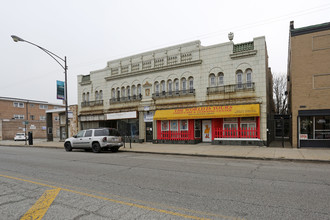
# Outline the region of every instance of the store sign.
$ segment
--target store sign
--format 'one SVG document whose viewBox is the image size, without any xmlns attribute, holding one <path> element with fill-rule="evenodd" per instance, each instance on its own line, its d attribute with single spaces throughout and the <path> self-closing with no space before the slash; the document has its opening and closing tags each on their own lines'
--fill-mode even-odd
<svg viewBox="0 0 330 220">
<path fill-rule="evenodd" d="M 122 119 L 126 119 L 137 118 L 137 112 L 135 111 L 131 111 L 133 112 L 124 112 L 116 113 L 106 114 L 106 120 L 111 120 Z"/>
<path fill-rule="evenodd" d="M 307 140 L 308 138 L 308 134 L 300 134 L 300 139 L 303 140 Z"/>
<path fill-rule="evenodd" d="M 148 112 L 150 113 L 144 113 L 144 122 L 153 122 L 153 115 L 154 117 L 153 112 Z"/>
<path fill-rule="evenodd" d="M 186 119 L 196 119 L 219 118 L 242 117 L 253 117 L 260 116 L 260 104 L 252 104 L 250 105 L 237 105 L 217 106 L 213 106 L 201 107 L 181 109 L 161 110 L 156 111 L 154 116 L 154 120 L 163 120 Z"/>
</svg>

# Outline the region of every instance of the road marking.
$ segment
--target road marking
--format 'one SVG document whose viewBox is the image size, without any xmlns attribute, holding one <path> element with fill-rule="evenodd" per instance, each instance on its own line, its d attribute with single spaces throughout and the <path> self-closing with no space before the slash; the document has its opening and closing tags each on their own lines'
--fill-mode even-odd
<svg viewBox="0 0 330 220">
<path fill-rule="evenodd" d="M 21 219 L 22 220 L 38 220 L 43 218 L 43 217 L 46 213 L 48 209 L 58 194 L 61 190 L 60 188 L 55 188 L 57 189 L 46 190 L 44 193 L 38 200 L 25 214 Z"/>
<path fill-rule="evenodd" d="M 94 198 L 108 201 L 128 206 L 135 207 L 143 209 L 171 215 L 187 218 L 192 219 L 206 220 L 209 218 L 200 218 L 202 217 L 188 215 L 176 212 L 174 212 L 162 209 L 155 208 L 144 205 L 137 204 L 113 199 L 101 196 L 94 195 L 89 193 L 82 192 L 65 188 L 63 188 L 52 185 L 20 178 L 6 175 L 1 175 L 0 173 L 0 177 L 2 177 L 30 183 L 39 185 L 51 188 L 53 188 L 60 191 L 65 191 L 77 194 Z M 244 219 L 242 218 L 229 216 L 219 215 L 209 213 L 205 213 L 192 210 L 185 209 L 181 209 L 182 210 L 193 212 L 201 214 L 211 215 L 219 217 L 226 219 L 239 220 Z M 172 207 L 171 205 L 171 208 L 177 209 L 181 210 L 179 207 Z M 97 193 L 99 192 L 94 192 Z"/>
</svg>

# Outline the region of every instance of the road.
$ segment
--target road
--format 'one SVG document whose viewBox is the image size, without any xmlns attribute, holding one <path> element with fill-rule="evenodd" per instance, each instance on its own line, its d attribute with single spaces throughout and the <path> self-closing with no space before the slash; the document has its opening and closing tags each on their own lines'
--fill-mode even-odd
<svg viewBox="0 0 330 220">
<path fill-rule="evenodd" d="M 67 152 L 61 149 L 18 147 L 0 147 L 0 219 L 18 219 L 43 217 L 43 219 L 203 219 L 330 219 L 330 164 L 304 163 L 269 161 L 242 160 L 202 157 L 163 155 L 122 152 L 97 154 L 90 152 L 79 151 Z"/>
</svg>

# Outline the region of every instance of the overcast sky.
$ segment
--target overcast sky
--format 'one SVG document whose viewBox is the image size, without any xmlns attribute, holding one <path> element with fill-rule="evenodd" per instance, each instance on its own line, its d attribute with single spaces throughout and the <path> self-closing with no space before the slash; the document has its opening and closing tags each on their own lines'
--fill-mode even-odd
<svg viewBox="0 0 330 220">
<path fill-rule="evenodd" d="M 268 48 L 269 64 L 274 73 L 286 73 L 287 67 L 287 60 L 289 25 L 290 21 L 294 20 L 296 28 L 322 23 L 330 22 L 330 0 L 324 0 L 260 1 L 188 0 L 169 0 L 165 1 L 151 0 L 52 0 L 1 0 L 0 15 L 0 51 L 1 75 L 0 96 L 46 101 L 52 103 L 61 103 L 56 97 L 56 80 L 64 80 L 64 71 L 52 58 L 38 48 L 23 42 L 14 42 L 10 36 L 15 35 L 41 46 L 68 60 L 68 96 L 69 104 L 77 104 L 77 75 L 87 75 L 92 71 L 104 68 L 107 61 L 169 46 L 196 40 L 200 40 L 203 46 L 228 42 L 227 34 L 233 31 L 235 35 L 234 43 L 252 41 L 254 37 L 265 36 Z"/>
</svg>

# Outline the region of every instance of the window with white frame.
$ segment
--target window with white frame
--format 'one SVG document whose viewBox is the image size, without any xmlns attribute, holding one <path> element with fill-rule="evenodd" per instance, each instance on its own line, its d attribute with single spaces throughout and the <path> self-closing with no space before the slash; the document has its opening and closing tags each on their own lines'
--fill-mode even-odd
<svg viewBox="0 0 330 220">
<path fill-rule="evenodd" d="M 252 86 L 252 70 L 250 69 L 249 68 L 246 72 L 246 78 L 247 88 L 251 88 Z"/>
<path fill-rule="evenodd" d="M 13 106 L 16 107 L 20 108 L 24 108 L 24 103 L 22 102 L 13 102 Z"/>
<path fill-rule="evenodd" d="M 159 94 L 159 83 L 157 82 L 154 83 L 155 87 L 155 92 L 158 97 Z"/>
<path fill-rule="evenodd" d="M 193 93 L 194 87 L 193 83 L 194 85 L 193 77 L 190 77 L 189 80 L 189 92 L 192 93 Z"/>
<path fill-rule="evenodd" d="M 177 79 L 174 80 L 175 92 L 178 93 L 179 93 L 179 80 Z"/>
<path fill-rule="evenodd" d="M 168 131 L 169 129 L 169 121 L 168 120 L 164 120 L 162 121 L 161 122 L 161 131 Z"/>
<path fill-rule="evenodd" d="M 171 95 L 172 91 L 172 80 L 168 80 L 168 91 Z"/>
<path fill-rule="evenodd" d="M 209 79 L 209 83 L 210 87 L 215 87 L 216 85 L 215 76 L 212 72 L 212 74 L 210 74 Z"/>
<path fill-rule="evenodd" d="M 180 130 L 183 131 L 187 131 L 188 129 L 188 120 L 180 120 Z"/>
<path fill-rule="evenodd" d="M 173 131 L 178 131 L 178 121 L 176 120 L 171 120 L 170 123 L 170 130 Z"/>
<path fill-rule="evenodd" d="M 40 116 L 40 120 L 43 121 L 47 120 L 46 119 L 46 116 Z"/>
<path fill-rule="evenodd" d="M 17 119 L 23 119 L 26 117 L 23 115 L 14 114 L 14 117 L 12 118 Z"/>
<path fill-rule="evenodd" d="M 40 104 L 39 107 L 41 109 L 48 109 L 48 105 Z"/>
<path fill-rule="evenodd" d="M 183 92 L 186 92 L 187 86 L 186 79 L 184 78 L 181 79 L 182 83 L 182 88 Z"/>
<path fill-rule="evenodd" d="M 221 71 L 218 75 L 218 86 L 223 86 L 224 84 L 224 75 Z"/>
<path fill-rule="evenodd" d="M 236 77 L 236 81 L 237 87 L 238 89 L 242 89 L 243 87 L 242 83 L 243 79 L 243 74 L 241 70 L 239 70 L 238 72 L 237 70 Z"/>
</svg>

